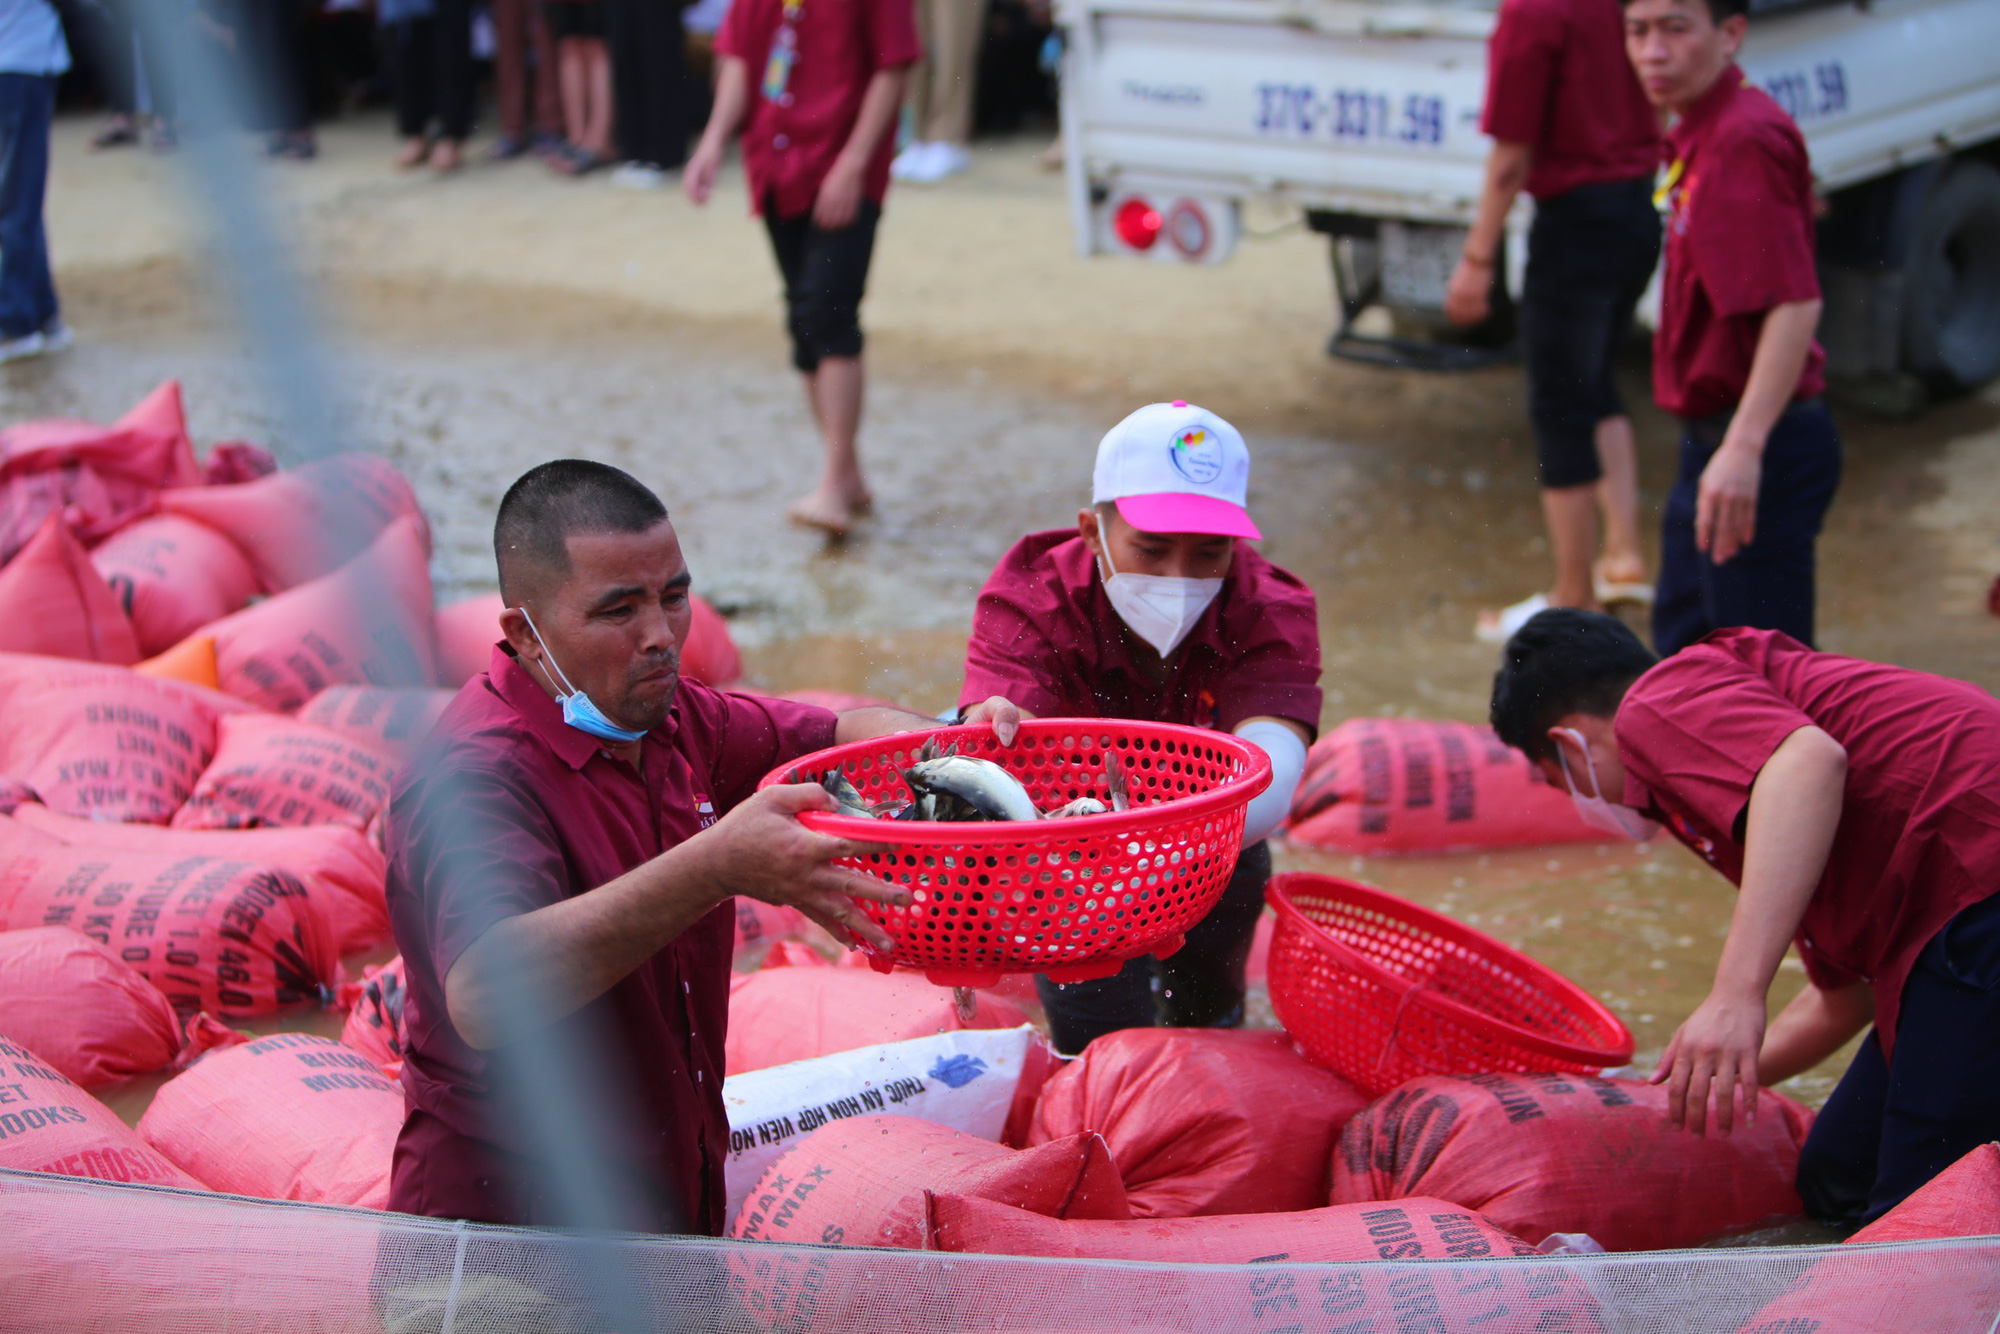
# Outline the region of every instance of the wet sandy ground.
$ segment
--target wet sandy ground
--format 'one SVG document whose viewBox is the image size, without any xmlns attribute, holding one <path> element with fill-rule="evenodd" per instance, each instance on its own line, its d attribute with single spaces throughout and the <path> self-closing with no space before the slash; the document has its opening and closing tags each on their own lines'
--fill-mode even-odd
<svg viewBox="0 0 2000 1334">
<path fill-rule="evenodd" d="M 1329 363 L 1320 352 L 1331 316 L 1321 240 L 1290 232 L 1207 272 L 1070 256 L 1057 181 L 1032 169 L 1033 143 L 989 149 L 967 179 L 892 199 L 868 311 L 873 379 L 863 444 L 881 516 L 836 548 L 776 521 L 781 504 L 809 481 L 817 450 L 778 336 L 774 284 L 758 233 L 729 200 L 700 215 L 675 198 L 551 180 L 530 165 L 481 170 L 446 184 L 397 177 L 386 168 L 386 128 L 365 123 L 330 133 L 320 164 L 271 179 L 280 215 L 331 323 L 330 349 L 352 444 L 385 452 L 412 476 L 437 528 L 435 575 L 442 598 L 489 588 L 491 511 L 506 483 L 534 461 L 575 453 L 619 463 L 655 486 L 673 507 L 700 588 L 731 616 L 756 684 L 861 690 L 932 711 L 953 702 L 974 592 L 996 558 L 1023 531 L 1073 523 L 1099 433 L 1151 397 L 1195 397 L 1245 428 L 1257 462 L 1253 498 L 1270 557 L 1305 577 L 1319 594 L 1329 725 L 1358 714 L 1481 718 L 1494 655 L 1468 633 L 1477 609 L 1524 596 L 1546 572 L 1517 370 L 1438 377 Z M 198 439 L 244 436 L 288 448 L 210 282 L 167 162 L 82 152 L 83 124 L 60 126 L 51 213 L 64 295 L 81 345 L 55 362 L 0 368 L 0 420 L 54 414 L 111 418 L 163 376 L 182 377 Z M 1840 413 L 1848 470 L 1822 545 L 1822 645 L 2000 686 L 2000 623 L 1983 612 L 1984 584 L 2000 566 L 2000 395 L 1989 393 L 1898 425 Z M 1356 877 L 1439 908 L 1523 948 L 1597 991 L 1633 1028 L 1644 1068 L 1705 991 L 1734 898 L 1729 887 L 1675 845 L 1662 844 L 1388 861 L 1282 851 L 1281 865 Z M 1638 410 L 1649 530 L 1673 470 L 1671 424 Z M 1844 1063 L 1837 1059 L 1789 1088 L 1816 1103 Z M 1627 396 L 1646 402 L 1643 356 L 1627 367 Z M 1788 960 L 1774 1004 L 1803 981 Z"/>
</svg>

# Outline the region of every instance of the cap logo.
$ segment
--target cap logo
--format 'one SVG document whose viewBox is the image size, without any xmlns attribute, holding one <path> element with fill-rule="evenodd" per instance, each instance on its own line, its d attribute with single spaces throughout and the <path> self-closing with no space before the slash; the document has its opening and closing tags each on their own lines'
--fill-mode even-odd
<svg viewBox="0 0 2000 1334">
<path fill-rule="evenodd" d="M 1219 440 L 1203 427 L 1191 426 L 1177 433 L 1171 442 L 1169 454 L 1175 470 L 1197 486 L 1205 486 L 1215 481 L 1221 474 L 1224 464 Z"/>
</svg>

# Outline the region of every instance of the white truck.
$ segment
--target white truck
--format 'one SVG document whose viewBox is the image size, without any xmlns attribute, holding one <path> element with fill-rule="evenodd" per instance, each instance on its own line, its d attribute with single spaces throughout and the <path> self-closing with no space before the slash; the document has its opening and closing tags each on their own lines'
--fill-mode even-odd
<svg viewBox="0 0 2000 1334">
<path fill-rule="evenodd" d="M 1058 0 L 1066 37 L 1061 100 L 1067 195 L 1079 253 L 1120 253 L 1168 263 L 1222 263 L 1241 238 L 1246 202 L 1296 209 L 1312 229 L 1330 236 L 1339 321 L 1329 349 L 1339 356 L 1443 368 L 1490 359 L 1512 334 L 1507 301 L 1483 330 L 1452 332 L 1442 317 L 1443 289 L 1476 205 L 1489 140 L 1478 130 L 1496 0 Z M 1926 390 L 1967 390 L 2000 374 L 2000 0 L 1755 0 L 1741 64 L 1802 126 L 1825 211 L 1818 240 L 1826 307 L 1820 330 L 1832 374 L 1893 410 L 1918 404 Z M 1517 296 L 1531 200 L 1510 216 L 1505 285 Z"/>
</svg>

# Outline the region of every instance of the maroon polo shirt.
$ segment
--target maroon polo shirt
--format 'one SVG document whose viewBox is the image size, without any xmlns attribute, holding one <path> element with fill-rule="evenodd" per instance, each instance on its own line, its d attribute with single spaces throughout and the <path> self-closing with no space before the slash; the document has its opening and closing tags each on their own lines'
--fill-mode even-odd
<svg viewBox="0 0 2000 1334">
<path fill-rule="evenodd" d="M 1665 259 L 1661 309 L 1653 358 L 1655 398 L 1662 408 L 1686 419 L 1732 412 L 1746 387 L 1765 313 L 1777 305 L 1820 298 L 1815 262 L 1814 194 L 1806 145 L 1795 123 L 1766 93 L 1748 84 L 1738 68 L 1731 64 L 1708 92 L 1679 118 L 1667 136 Z M 1796 401 L 1824 392 L 1824 352 L 1815 340 L 1793 396 Z"/>
<path fill-rule="evenodd" d="M 714 42 L 717 55 L 740 58 L 747 65 L 751 105 L 739 139 L 754 212 L 761 212 L 771 200 L 779 218 L 795 217 L 810 212 L 821 184 L 855 127 L 867 85 L 878 71 L 911 65 L 923 55 L 915 23 L 913 0 L 804 0 L 796 21 L 796 55 L 780 101 L 764 96 L 767 63 L 783 23 L 783 0 L 734 0 Z M 886 197 L 895 136 L 891 127 L 874 150 L 865 177 L 866 196 L 879 206 Z"/>
<path fill-rule="evenodd" d="M 1221 592 L 1168 660 L 1165 677 L 1157 681 L 1138 666 L 1136 652 L 1152 652 L 1125 628 L 1105 594 L 1090 550 L 1073 528 L 1030 534 L 1006 553 L 978 596 L 960 703 L 970 705 L 999 693 L 1039 716 L 1104 717 L 1171 722 L 1230 732 L 1252 716 L 1292 719 L 1316 736 L 1322 703 L 1315 599 L 1303 583 L 1240 541 Z"/>
<path fill-rule="evenodd" d="M 646 736 L 638 769 L 563 722 L 559 707 L 503 648 L 495 648 L 490 669 L 460 690 L 395 788 L 389 813 L 387 898 L 407 977 L 406 1119 L 393 1161 L 390 1207 L 400 1212 L 505 1224 L 549 1223 L 552 1211 L 526 1184 L 522 1154 L 531 1148 L 514 1114 L 493 1095 L 490 1059 L 459 1037 L 444 1005 L 443 980 L 462 952 L 496 920 L 585 894 L 694 836 L 751 793 L 762 775 L 791 758 L 833 744 L 835 715 L 815 707 L 721 693 L 683 679 L 669 719 Z M 659 1228 L 721 1234 L 728 1130 L 721 1095 L 734 913 L 727 900 L 599 999 L 558 1024 L 559 1030 L 594 1030 L 625 1086 L 615 1091 L 629 1143 L 615 1147 L 659 1215 Z"/>
<path fill-rule="evenodd" d="M 1488 48 L 1488 82 L 1481 130 L 1497 140 L 1528 145 L 1534 150 L 1525 189 L 1538 199 L 1552 198 L 1583 186 L 1651 177 L 1658 166 L 1661 139 L 1658 114 L 1647 99 L 1625 54 L 1622 13 L 1617 0 L 1503 0 Z"/>
<path fill-rule="evenodd" d="M 1654 666 L 1629 689 L 1615 718 L 1615 733 L 1626 770 L 1625 804 L 1654 811 L 1674 834 L 1734 883 L 1742 883 L 1744 823 L 1752 783 L 1781 742 L 1799 728 L 1815 724 L 1839 741 L 1849 753 L 1843 809 L 1825 874 L 1807 906 L 1796 940 L 1811 982 L 1831 991 L 1864 979 L 1874 984 L 1880 1041 L 1891 1052 L 1903 984 L 1924 945 L 1961 909 L 2000 891 L 2000 701 L 1974 685 L 1921 672 L 1812 650 L 1779 631 L 1729 628 Z"/>
</svg>

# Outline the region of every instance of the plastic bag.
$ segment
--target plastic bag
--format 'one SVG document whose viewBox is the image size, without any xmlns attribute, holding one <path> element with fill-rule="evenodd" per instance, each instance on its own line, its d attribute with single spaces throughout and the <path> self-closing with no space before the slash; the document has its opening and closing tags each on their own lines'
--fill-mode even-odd
<svg viewBox="0 0 2000 1334">
<path fill-rule="evenodd" d="M 165 514 L 139 520 L 114 534 L 92 552 L 89 559 L 131 619 L 140 654 L 160 655 L 208 624 L 241 609 L 258 590 L 256 575 L 247 558 L 229 539 L 202 524 L 179 515 Z"/>
<path fill-rule="evenodd" d="M 1490 729 L 1465 723 L 1360 717 L 1340 724 L 1311 747 L 1306 771 L 1293 799 L 1285 836 L 1301 844 L 1366 855 L 1446 852 L 1609 839 L 1580 820 L 1568 795 L 1549 786 L 1524 755 L 1504 745 Z"/>
<path fill-rule="evenodd" d="M 330 685 L 420 686 L 433 683 L 432 601 L 427 552 L 415 519 L 402 518 L 389 525 L 369 548 L 335 572 L 291 588 L 205 628 L 203 634 L 215 640 L 219 681 L 224 691 L 270 710 L 285 712 L 297 709 Z"/>
<path fill-rule="evenodd" d="M 1295 1053 L 1287 1036 L 1274 1032 L 1148 1028 L 1111 1033 L 1092 1042 L 1082 1056 L 1051 1076 L 1037 1106 L 1029 1140 L 1035 1144 L 1089 1130 L 1103 1133 L 1125 1182 L 1135 1218 L 1294 1211 L 1326 1203 L 1328 1157 L 1342 1126 L 1369 1101 L 1337 1076 L 1313 1066 Z"/>
<path fill-rule="evenodd" d="M 1951 1237 L 2000 1235 L 2000 1144 L 1981 1144 L 1872 1223 L 1848 1237 L 1850 1245 Z M 4 1015 L 0 1015 L 0 1027 L 4 1027 Z"/>
<path fill-rule="evenodd" d="M 455 689 L 488 670 L 494 646 L 504 637 L 499 626 L 499 617 L 506 605 L 498 592 L 468 598 L 439 607 L 435 613 L 434 626 L 437 648 L 437 680 L 440 685 Z"/>
<path fill-rule="evenodd" d="M 739 977 L 740 985 L 732 989 L 725 1049 L 726 1071 L 731 1075 L 832 1053 L 959 1029 L 1013 1028 L 1027 1021 L 1024 1012 L 1009 1002 L 978 992 L 975 1013 L 969 1024 L 958 1018 L 951 992 L 911 973 L 879 974 L 866 969 L 776 969 Z"/>
<path fill-rule="evenodd" d="M 51 843 L 43 847 L 0 855 L 0 931 L 66 925 L 116 950 L 119 958 L 158 987 L 183 1017 L 202 1010 L 226 1017 L 251 1017 L 329 1000 L 337 966 L 331 932 L 305 883 L 287 871 L 251 862 L 207 857 L 111 853 Z"/>
<path fill-rule="evenodd" d="M 0 572 L 0 651 L 129 665 L 138 661 L 142 651 L 124 607 L 58 513 L 50 515 L 36 534 Z"/>
<path fill-rule="evenodd" d="M 376 946 L 391 936 L 385 899 L 386 859 L 381 849 L 363 834 L 345 826 L 327 825 L 295 829 L 177 830 L 148 825 L 115 825 L 71 819 L 32 805 L 21 805 L 0 828 L 0 852 L 20 849 L 23 834 L 37 835 L 88 850 L 142 853 L 165 858 L 197 856 L 218 857 L 280 867 L 304 881 L 332 933 L 337 952 L 342 955 Z"/>
<path fill-rule="evenodd" d="M 1803 1212 L 1793 1186 L 1799 1149 L 1811 1125 L 1812 1112 L 1770 1089 L 1760 1092 L 1756 1125 L 1737 1124 L 1731 1136 L 1696 1136 L 1666 1120 L 1668 1088 L 1637 1081 L 1564 1074 L 1434 1077 L 1410 1081 L 1373 1103 L 1346 1125 L 1334 1158 L 1332 1200 L 1343 1204 L 1423 1195 L 1479 1210 L 1531 1243 L 1557 1232 L 1584 1232 L 1611 1251 L 1678 1248 Z"/>
<path fill-rule="evenodd" d="M 406 759 L 428 734 L 455 694 L 449 690 L 424 688 L 388 689 L 364 686 L 333 686 L 317 694 L 296 715 L 302 720 L 387 749 Z"/>
<path fill-rule="evenodd" d="M 387 1208 L 393 1150 L 404 1120 L 403 1092 L 370 1059 L 330 1039 L 286 1032 L 206 1055 L 162 1087 L 136 1128 L 144 1142 L 191 1175 L 216 1190 L 262 1198 Z"/>
<path fill-rule="evenodd" d="M 135 665 L 132 670 L 139 675 L 191 684 L 209 690 L 219 690 L 214 640 L 204 636 L 192 635 L 164 652 Z"/>
<path fill-rule="evenodd" d="M 265 592 L 277 593 L 329 574 L 357 556 L 398 520 L 410 519 L 425 564 L 430 556 L 430 533 L 409 483 L 391 463 L 377 455 L 348 452 L 257 480 L 229 486 L 205 486 L 162 493 L 161 509 L 197 520 L 228 537 L 248 556 Z"/>
<path fill-rule="evenodd" d="M 339 824 L 363 831 L 386 810 L 398 761 L 386 752 L 326 728 L 278 715 L 246 714 L 221 719 L 215 754 L 171 824 L 176 829 L 231 829 Z"/>
<path fill-rule="evenodd" d="M 342 1043 L 368 1057 L 392 1076 L 399 1071 L 407 1049 L 408 1033 L 405 1011 L 407 984 L 401 955 L 381 965 L 364 968 L 362 981 L 341 987 L 340 1001 L 349 1011 L 340 1038 Z"/>
<path fill-rule="evenodd" d="M 152 1149 L 111 1111 L 29 1049 L 0 1034 L 0 1167 L 122 1182 L 132 1182 L 202 1190 L 206 1187 Z"/>
</svg>

